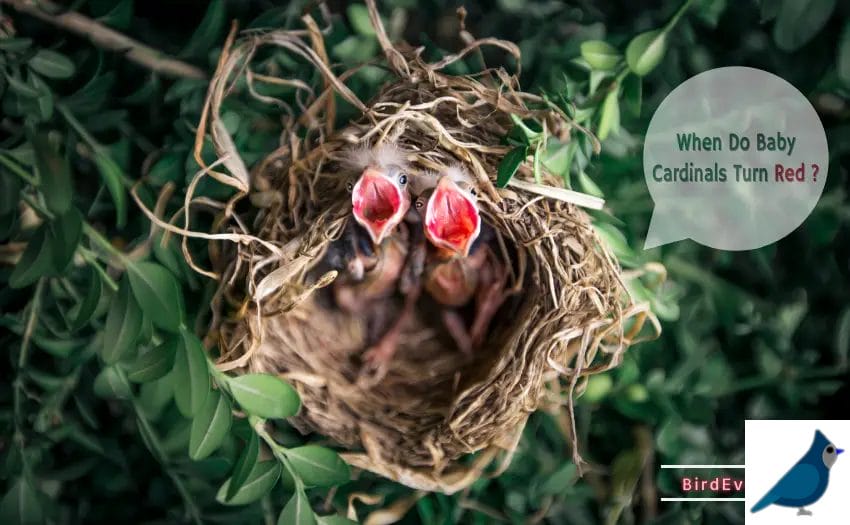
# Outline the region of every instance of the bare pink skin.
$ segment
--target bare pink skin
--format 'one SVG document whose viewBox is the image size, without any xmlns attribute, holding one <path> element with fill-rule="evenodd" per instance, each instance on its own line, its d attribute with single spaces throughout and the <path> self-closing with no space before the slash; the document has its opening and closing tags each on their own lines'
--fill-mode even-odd
<svg viewBox="0 0 850 525">
<path fill-rule="evenodd" d="M 427 204 L 423 204 L 423 197 L 417 200 L 416 209 L 424 214 L 423 223 L 425 234 L 432 246 L 424 279 L 424 288 L 436 301 L 446 307 L 442 315 L 444 324 L 460 350 L 469 356 L 484 343 L 491 320 L 506 298 L 505 290 L 507 274 L 487 246 L 471 252 L 471 248 L 481 231 L 481 220 L 477 205 L 472 195 L 462 189 L 448 177 L 443 176 L 427 200 Z M 471 326 L 467 327 L 455 309 L 468 303 L 475 299 L 475 314 Z"/>
</svg>

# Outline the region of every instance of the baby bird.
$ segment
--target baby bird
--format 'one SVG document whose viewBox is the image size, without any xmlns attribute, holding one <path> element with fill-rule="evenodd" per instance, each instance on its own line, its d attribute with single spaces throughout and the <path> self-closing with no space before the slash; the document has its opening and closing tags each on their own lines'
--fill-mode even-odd
<svg viewBox="0 0 850 525">
<path fill-rule="evenodd" d="M 411 200 L 408 189 L 408 176 L 404 153 L 394 145 L 389 144 L 373 148 L 351 152 L 348 165 L 361 171 L 357 181 L 347 187 L 352 195 L 352 212 L 355 222 L 350 222 L 342 238 L 333 245 L 329 258 L 331 265 L 342 271 L 333 288 L 335 301 L 340 308 L 350 313 L 358 313 L 370 320 L 372 325 L 370 331 L 380 334 L 369 338 L 374 342 L 363 354 L 364 363 L 370 368 L 377 368 L 389 361 L 395 352 L 403 325 L 412 313 L 418 291 L 408 285 L 411 279 L 400 279 L 407 265 L 411 232 L 403 221 L 410 208 Z M 399 289 L 404 297 L 403 310 L 392 319 L 393 294 Z"/>
<path fill-rule="evenodd" d="M 407 187 L 408 180 L 407 167 L 403 152 L 394 144 L 385 144 L 372 149 L 363 149 L 352 152 L 349 161 L 350 165 L 362 171 L 356 182 L 348 187 L 352 195 L 352 212 L 355 219 L 367 232 L 375 245 L 379 246 L 403 220 L 411 205 L 411 201 Z"/>
<path fill-rule="evenodd" d="M 466 174 L 458 168 L 449 168 L 442 174 L 434 190 L 427 191 L 418 197 L 414 207 L 421 215 L 424 234 L 431 245 L 425 265 L 423 279 L 423 287 L 434 300 L 445 307 L 442 314 L 444 324 L 460 350 L 468 355 L 483 343 L 490 322 L 505 299 L 506 272 L 486 243 L 492 232 L 484 228 L 485 235 L 482 239 L 482 222 L 476 200 L 476 194 Z M 468 328 L 457 309 L 475 299 L 473 322 Z"/>
</svg>

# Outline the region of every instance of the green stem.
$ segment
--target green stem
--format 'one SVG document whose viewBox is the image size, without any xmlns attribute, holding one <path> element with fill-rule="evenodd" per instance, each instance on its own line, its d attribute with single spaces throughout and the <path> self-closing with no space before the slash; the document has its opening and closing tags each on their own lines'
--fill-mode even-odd
<svg viewBox="0 0 850 525">
<path fill-rule="evenodd" d="M 131 263 L 130 259 L 120 250 L 116 248 L 98 231 L 88 223 L 84 221 L 83 226 L 83 232 L 91 241 L 102 248 L 121 262 L 125 267 L 130 265 Z"/>
<path fill-rule="evenodd" d="M 7 168 L 26 182 L 34 186 L 38 186 L 38 182 L 36 178 L 28 173 L 10 158 L 3 154 L 0 154 L 0 164 L 3 164 Z"/>
<path fill-rule="evenodd" d="M 681 6 L 670 20 L 664 27 L 662 31 L 665 33 L 667 33 L 677 24 L 679 20 L 687 10 L 690 6 L 693 0 L 686 0 L 682 6 Z"/>
<path fill-rule="evenodd" d="M 21 451 L 25 448 L 23 429 L 23 401 L 24 389 L 23 371 L 27 363 L 32 334 L 34 331 L 41 305 L 41 298 L 44 288 L 45 278 L 40 278 L 37 284 L 27 317 L 20 350 L 18 357 L 16 375 L 13 385 L 13 412 L 15 431 L 13 438 L 15 444 Z M 23 451 L 21 455 L 23 470 L 25 474 L 30 473 L 26 455 Z"/>
<path fill-rule="evenodd" d="M 181 478 L 173 471 L 169 467 L 166 462 L 167 456 L 160 441 L 158 436 L 135 397 L 131 395 L 130 400 L 138 423 L 146 435 L 154 457 L 160 464 L 165 473 L 169 477 L 181 496 L 188 512 L 193 522 L 200 525 L 202 522 L 200 515 L 200 511 L 191 494 Z M 132 392 L 132 387 L 123 370 L 119 367 L 114 367 L 116 373 L 123 385 L 128 391 Z"/>
<path fill-rule="evenodd" d="M 286 456 L 286 448 L 276 442 L 272 437 L 265 429 L 266 420 L 255 416 L 250 416 L 249 419 L 250 424 L 259 437 L 263 439 L 269 447 L 276 458 L 280 461 L 290 474 L 294 481 L 296 486 L 296 490 L 304 491 L 305 487 L 302 481 Z"/>
<path fill-rule="evenodd" d="M 118 284 L 111 278 L 103 267 L 98 263 L 96 254 L 90 250 L 80 245 L 78 249 L 83 258 L 100 276 L 113 292 L 118 291 Z"/>
<path fill-rule="evenodd" d="M 95 154 L 106 154 L 107 148 L 96 140 L 84 127 L 76 118 L 70 110 L 62 103 L 56 105 L 56 109 L 60 112 L 68 123 L 77 133 Z M 125 187 L 132 187 L 132 181 L 122 172 L 121 180 Z"/>
</svg>

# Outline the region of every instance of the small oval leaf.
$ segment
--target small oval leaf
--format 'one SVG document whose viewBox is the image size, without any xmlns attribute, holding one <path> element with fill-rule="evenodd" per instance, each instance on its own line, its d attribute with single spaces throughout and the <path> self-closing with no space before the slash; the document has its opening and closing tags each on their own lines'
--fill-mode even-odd
<svg viewBox="0 0 850 525">
<path fill-rule="evenodd" d="M 204 404 L 210 392 L 210 380 L 205 353 L 201 341 L 192 333 L 183 328 L 180 337 L 180 343 L 177 348 L 174 370 L 174 379 L 175 401 L 180 412 L 187 417 L 191 417 L 199 411 Z"/>
<path fill-rule="evenodd" d="M 89 268 L 89 276 L 86 296 L 74 311 L 73 320 L 70 324 L 72 332 L 78 331 L 89 322 L 99 303 L 102 295 L 102 281 L 100 276 L 96 270 Z"/>
<path fill-rule="evenodd" d="M 593 69 L 600 70 L 609 70 L 614 68 L 622 58 L 621 54 L 616 48 L 604 41 L 597 40 L 583 42 L 580 47 L 582 57 L 584 58 Z"/>
<path fill-rule="evenodd" d="M 34 134 L 30 139 L 32 146 L 41 189 L 46 205 L 54 214 L 61 215 L 65 213 L 70 209 L 73 192 L 73 188 L 68 160 L 55 142 L 51 140 L 47 133 Z"/>
<path fill-rule="evenodd" d="M 75 71 L 75 67 L 73 61 L 63 54 L 47 49 L 39 49 L 36 53 L 28 62 L 29 67 L 38 73 L 48 78 L 63 79 L 71 77 Z"/>
<path fill-rule="evenodd" d="M 136 349 L 136 343 L 142 329 L 143 319 L 142 312 L 132 295 L 128 281 L 126 277 L 119 283 L 119 289 L 111 301 L 104 328 L 101 349 L 101 357 L 106 364 L 114 364 L 133 354 Z"/>
<path fill-rule="evenodd" d="M 202 408 L 192 421 L 189 446 L 189 456 L 196 461 L 206 458 L 220 447 L 229 432 L 232 423 L 231 406 L 227 397 L 223 396 L 217 390 L 211 392 Z"/>
<path fill-rule="evenodd" d="M 774 40 L 779 48 L 784 51 L 795 51 L 807 43 L 824 27 L 831 16 L 836 4 L 836 0 L 784 0 L 779 10 L 773 29 Z"/>
<path fill-rule="evenodd" d="M 315 445 L 307 445 L 286 450 L 285 454 L 298 475 L 306 486 L 325 487 L 342 484 L 350 480 L 350 468 L 334 450 Z"/>
<path fill-rule="evenodd" d="M 31 284 L 52 271 L 52 262 L 51 245 L 48 241 L 48 223 L 43 223 L 32 235 L 21 257 L 9 277 L 9 287 L 14 288 L 22 288 Z"/>
<path fill-rule="evenodd" d="M 618 93 L 618 89 L 612 89 L 605 97 L 601 110 L 598 132 L 598 136 L 599 140 L 605 140 L 612 131 L 615 132 L 619 129 L 620 115 Z"/>
<path fill-rule="evenodd" d="M 654 69 L 660 62 L 663 58 L 666 51 L 666 33 L 662 30 L 653 30 L 638 35 L 633 38 L 627 47 L 626 52 L 626 60 L 629 67 L 632 72 L 639 76 L 644 76 Z"/>
<path fill-rule="evenodd" d="M 129 399 L 132 395 L 126 383 L 121 380 L 118 370 L 114 367 L 110 366 L 103 369 L 96 377 L 93 384 L 93 389 L 95 394 L 102 398 L 109 399 Z"/>
<path fill-rule="evenodd" d="M 70 263 L 82 236 L 82 230 L 83 218 L 81 212 L 72 206 L 67 212 L 53 219 L 50 223 L 48 233 L 53 259 L 53 265 L 54 275 L 60 276 L 64 275 L 66 269 Z"/>
<path fill-rule="evenodd" d="M 123 228 L 126 222 L 127 213 L 126 198 L 126 193 L 123 186 L 123 172 L 116 162 L 106 153 L 99 150 L 95 152 L 94 158 L 95 164 L 112 198 L 115 205 L 117 218 L 117 228 Z"/>
<path fill-rule="evenodd" d="M 300 400 L 297 393 L 289 384 L 275 376 L 267 374 L 248 374 L 229 379 L 230 390 L 234 398 L 245 411 L 253 415 L 265 418 L 287 418 L 296 414 L 300 405 Z"/>
<path fill-rule="evenodd" d="M 496 185 L 500 188 L 504 188 L 516 172 L 527 156 L 529 150 L 528 146 L 518 146 L 507 153 L 498 166 L 497 180 Z"/>
<path fill-rule="evenodd" d="M 183 320 L 182 296 L 179 285 L 175 277 L 165 268 L 158 264 L 150 262 L 142 262 L 128 265 L 128 274 L 133 293 L 143 311 L 156 327 L 174 333 L 178 332 Z"/>
<path fill-rule="evenodd" d="M 255 432 L 251 431 L 244 448 L 237 461 L 232 472 L 226 497 L 229 501 L 233 497 L 243 485 L 257 462 L 259 455 L 259 438 Z"/>
<path fill-rule="evenodd" d="M 298 489 L 293 495 L 287 503 L 280 514 L 277 521 L 277 525 L 316 525 L 316 517 L 303 490 Z"/>
<path fill-rule="evenodd" d="M 222 485 L 217 494 L 216 498 L 219 503 L 227 505 L 244 505 L 258 500 L 270 492 L 276 483 L 280 475 L 281 465 L 276 461 L 263 461 L 255 464 L 246 481 L 233 497 L 229 499 L 226 498 L 229 486 L 230 480 L 228 480 Z"/>
<path fill-rule="evenodd" d="M 171 371 L 174 366 L 176 356 L 177 348 L 180 343 L 179 337 L 173 337 L 168 339 L 161 344 L 140 355 L 133 363 L 128 370 L 128 380 L 135 382 L 150 382 L 164 377 Z"/>
</svg>

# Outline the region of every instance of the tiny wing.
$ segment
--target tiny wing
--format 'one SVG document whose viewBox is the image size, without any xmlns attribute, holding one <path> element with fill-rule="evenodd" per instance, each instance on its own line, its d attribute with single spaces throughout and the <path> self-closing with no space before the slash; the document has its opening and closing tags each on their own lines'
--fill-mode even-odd
<svg viewBox="0 0 850 525">
<path fill-rule="evenodd" d="M 818 485 L 819 479 L 818 471 L 814 466 L 804 463 L 798 463 L 787 472 L 765 496 L 754 505 L 750 512 L 757 512 L 782 498 L 797 499 L 801 499 L 809 496 Z"/>
</svg>

